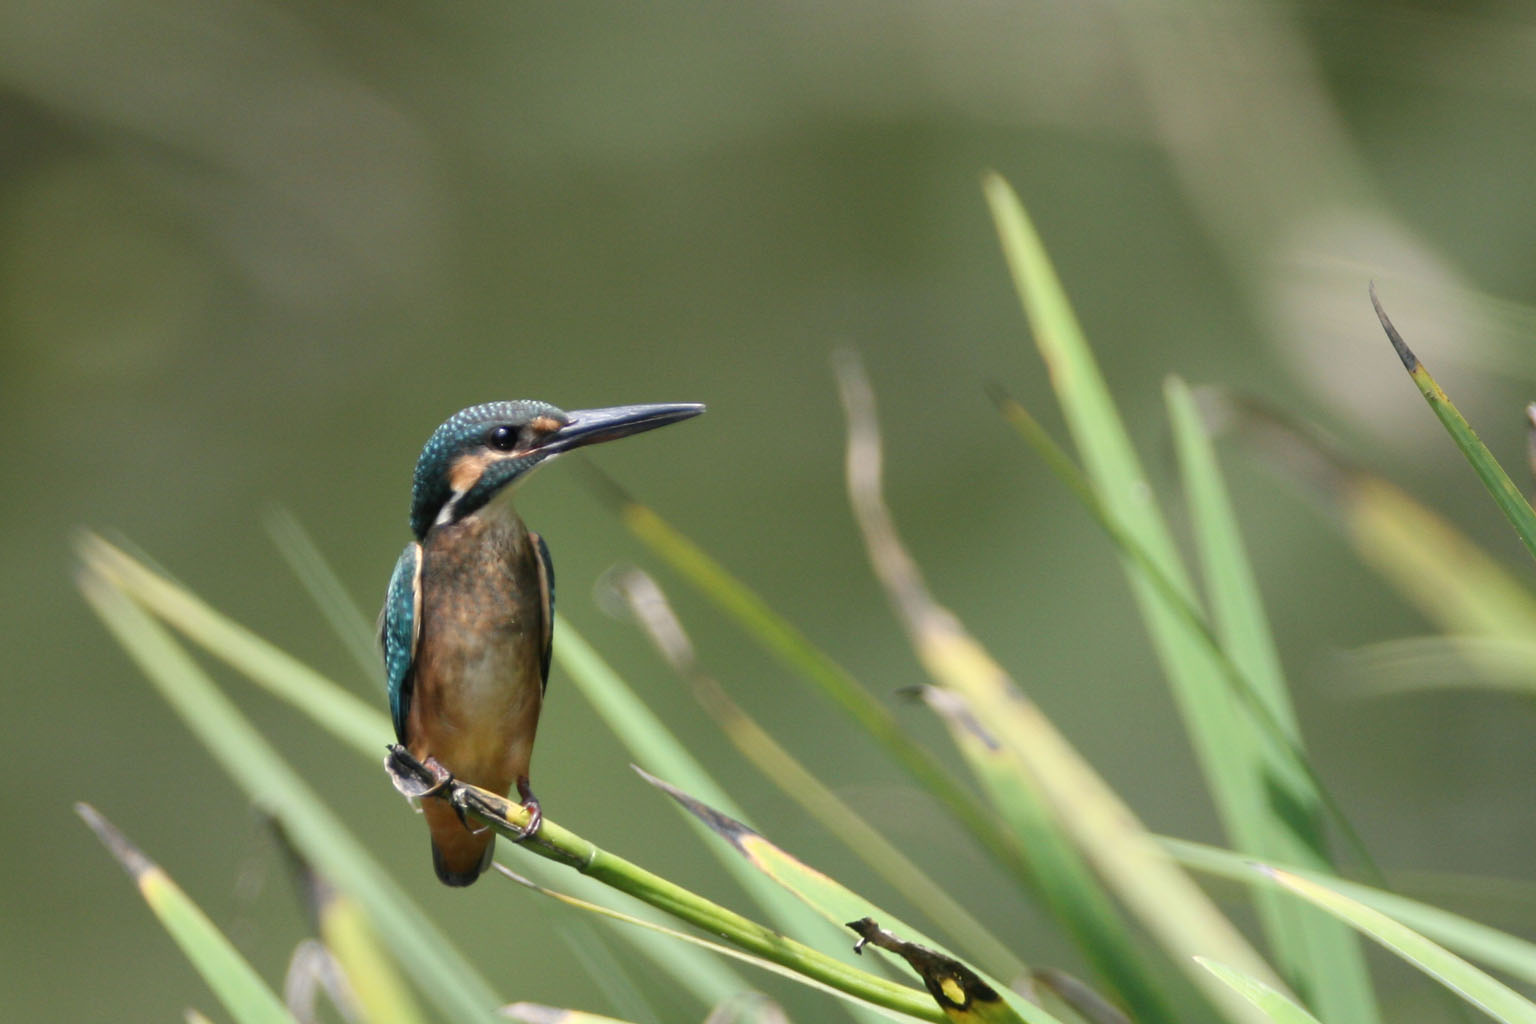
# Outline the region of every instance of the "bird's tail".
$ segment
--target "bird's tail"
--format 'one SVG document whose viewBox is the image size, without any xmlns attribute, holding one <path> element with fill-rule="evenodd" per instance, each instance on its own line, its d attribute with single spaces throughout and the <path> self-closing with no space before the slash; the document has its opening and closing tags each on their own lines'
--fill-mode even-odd
<svg viewBox="0 0 1536 1024">
<path fill-rule="evenodd" d="M 452 806 L 443 799 L 427 799 L 421 803 L 430 830 L 433 864 L 440 881 L 449 886 L 460 887 L 471 885 L 490 866 L 494 851 L 495 832 L 488 826 L 473 824 L 467 828 Z"/>
</svg>

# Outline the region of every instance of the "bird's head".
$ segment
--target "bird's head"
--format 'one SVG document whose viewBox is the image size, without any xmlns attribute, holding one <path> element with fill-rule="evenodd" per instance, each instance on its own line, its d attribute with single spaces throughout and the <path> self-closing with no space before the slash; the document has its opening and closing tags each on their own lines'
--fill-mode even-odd
<svg viewBox="0 0 1536 1024">
<path fill-rule="evenodd" d="M 691 403 L 636 405 L 567 412 L 537 400 L 512 400 L 483 404 L 461 410 L 435 429 L 418 458 L 414 478 L 410 528 L 420 541 L 434 526 L 454 523 L 476 512 L 524 478 L 546 460 L 571 449 L 634 434 L 698 415 L 706 407 Z"/>
</svg>

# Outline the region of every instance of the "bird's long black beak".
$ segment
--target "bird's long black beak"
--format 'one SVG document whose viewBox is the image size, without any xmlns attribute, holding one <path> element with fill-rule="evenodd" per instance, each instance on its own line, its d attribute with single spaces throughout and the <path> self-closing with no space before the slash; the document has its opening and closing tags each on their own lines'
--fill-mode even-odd
<svg viewBox="0 0 1536 1024">
<path fill-rule="evenodd" d="M 705 411 L 705 405 L 694 403 L 665 403 L 612 407 L 568 412 L 569 419 L 564 425 L 535 443 L 534 450 L 545 456 L 550 456 L 584 446 L 616 439 L 650 430 L 696 416 Z"/>
</svg>

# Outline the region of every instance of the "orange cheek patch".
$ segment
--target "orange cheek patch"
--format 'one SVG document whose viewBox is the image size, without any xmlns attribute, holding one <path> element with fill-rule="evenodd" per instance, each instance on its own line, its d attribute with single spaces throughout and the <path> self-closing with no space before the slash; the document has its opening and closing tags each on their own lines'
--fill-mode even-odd
<svg viewBox="0 0 1536 1024">
<path fill-rule="evenodd" d="M 531 420 L 530 425 L 535 432 L 542 434 L 551 433 L 561 428 L 564 424 L 553 416 L 539 416 Z"/>
<path fill-rule="evenodd" d="M 489 461 L 487 457 L 480 455 L 465 455 L 456 460 L 449 473 L 449 482 L 454 491 L 461 494 L 467 493 L 482 476 Z"/>
</svg>

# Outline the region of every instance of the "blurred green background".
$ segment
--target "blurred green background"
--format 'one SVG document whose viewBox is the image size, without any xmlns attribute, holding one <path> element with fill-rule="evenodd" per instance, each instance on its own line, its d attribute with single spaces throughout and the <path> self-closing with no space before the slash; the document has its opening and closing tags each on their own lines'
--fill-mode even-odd
<svg viewBox="0 0 1536 1024">
<path fill-rule="evenodd" d="M 1030 206 L 1177 521 L 1159 381 L 1169 371 L 1262 394 L 1327 427 L 1358 458 L 1429 498 L 1529 577 L 1512 537 L 1396 364 L 1365 299 L 1369 278 L 1416 349 L 1509 467 L 1523 465 L 1522 408 L 1536 367 L 1536 19 L 1529 4 L 784 3 L 767 5 L 92 2 L 0 5 L 0 415 L 9 772 L 0 796 L 0 1008 L 8 1019 L 169 1020 L 211 998 L 69 806 L 93 801 L 189 889 L 271 978 L 306 927 L 281 860 L 261 825 L 88 614 L 70 584 L 72 529 L 116 530 L 224 611 L 383 704 L 379 679 L 362 675 L 284 566 L 262 525 L 269 504 L 293 510 L 370 616 L 403 542 L 412 462 L 432 427 L 462 405 L 531 395 L 571 408 L 642 401 L 706 401 L 707 418 L 587 456 L 705 545 L 881 694 L 922 680 L 866 566 L 842 496 L 842 425 L 826 357 L 841 342 L 864 353 L 883 407 L 891 504 L 934 586 L 1156 830 L 1212 841 L 1221 838 L 1108 543 L 992 412 L 984 387 L 998 381 L 1060 429 L 977 187 L 983 168 L 1002 171 Z M 1339 649 L 1426 630 L 1299 492 L 1235 451 L 1227 461 L 1316 762 L 1385 867 L 1529 878 L 1536 755 L 1529 704 L 1470 694 L 1352 700 Z M 462 893 L 437 886 L 422 830 L 383 778 L 226 673 L 236 696 L 508 997 L 613 1010 L 584 972 L 587 924 L 495 879 Z M 1032 907 L 995 895 L 992 867 L 826 706 L 675 586 L 709 667 L 749 708 L 1033 962 L 1080 967 Z M 878 899 L 902 906 L 735 758 L 632 628 L 600 611 L 592 586 L 608 566 L 646 556 L 587 488 L 571 457 L 524 489 L 519 507 L 554 549 L 564 608 L 783 845 Z M 550 816 L 622 854 L 739 904 L 722 875 L 556 672 L 533 775 Z M 1442 900 L 1529 936 L 1536 904 Z M 698 1018 L 666 992 L 647 991 L 667 1020 Z M 947 746 L 920 708 L 903 708 L 915 732 Z"/>
</svg>

